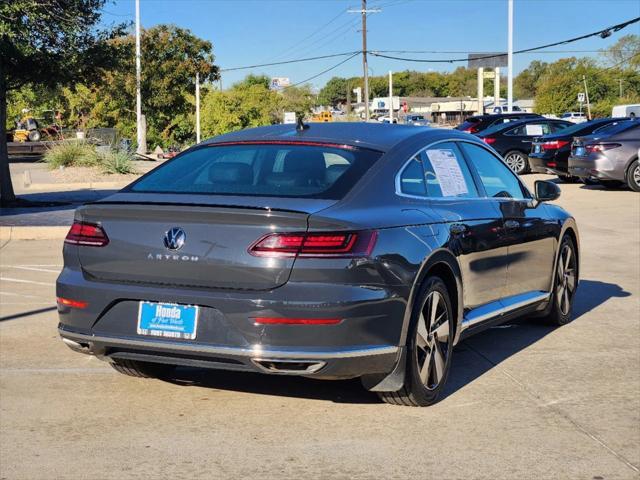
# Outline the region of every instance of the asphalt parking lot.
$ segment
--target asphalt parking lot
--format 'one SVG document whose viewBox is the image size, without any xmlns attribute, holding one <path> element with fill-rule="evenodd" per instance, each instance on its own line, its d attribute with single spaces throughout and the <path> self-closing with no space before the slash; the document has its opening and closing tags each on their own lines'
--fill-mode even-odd
<svg viewBox="0 0 640 480">
<path fill-rule="evenodd" d="M 57 338 L 54 282 L 61 265 L 61 241 L 12 241 L 0 247 L 0 479 L 314 478 L 569 479 L 631 479 L 640 477 L 640 195 L 627 190 L 609 191 L 594 187 L 561 184 L 563 194 L 559 202 L 575 215 L 581 232 L 581 278 L 572 323 L 557 330 L 527 319 L 483 332 L 456 347 L 447 394 L 436 406 L 421 409 L 386 405 L 360 387 L 359 381 L 321 382 L 308 379 L 183 369 L 171 381 L 134 379 L 119 374 L 98 360 L 72 352 Z M 527 183 L 543 176 L 528 175 Z"/>
</svg>

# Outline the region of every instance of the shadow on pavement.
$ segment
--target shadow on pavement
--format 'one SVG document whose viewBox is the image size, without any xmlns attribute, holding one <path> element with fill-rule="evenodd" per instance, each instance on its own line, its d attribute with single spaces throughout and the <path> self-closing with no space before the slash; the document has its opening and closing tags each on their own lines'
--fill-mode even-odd
<svg viewBox="0 0 640 480">
<path fill-rule="evenodd" d="M 165 379 L 172 384 L 268 395 L 325 400 L 340 403 L 353 403 L 368 404 L 381 402 L 375 394 L 364 389 L 358 379 L 334 381 L 324 381 L 301 377 L 268 375 L 255 373 L 220 371 L 191 368 L 179 368 L 171 379 Z M 545 324 L 543 320 L 534 318 L 524 318 L 491 328 L 460 343 L 454 350 L 453 361 L 446 388 L 441 397 L 442 400 L 475 380 L 509 357 L 523 350 L 554 331 L 557 327 Z M 574 320 L 578 319 L 588 312 L 612 298 L 626 297 L 631 295 L 618 285 L 599 281 L 582 280 L 574 304 Z"/>
<path fill-rule="evenodd" d="M 49 306 L 51 307 L 46 307 L 34 310 L 23 312 L 2 317 L 0 317 L 0 321 L 4 321 L 13 320 L 43 313 L 55 310 L 58 308 L 55 306 Z"/>
</svg>

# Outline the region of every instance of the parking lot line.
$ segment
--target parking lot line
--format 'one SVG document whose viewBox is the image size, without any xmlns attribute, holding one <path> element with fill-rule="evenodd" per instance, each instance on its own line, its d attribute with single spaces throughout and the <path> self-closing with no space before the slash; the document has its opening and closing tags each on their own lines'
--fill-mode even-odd
<svg viewBox="0 0 640 480">
<path fill-rule="evenodd" d="M 19 279 L 8 277 L 0 277 L 0 281 L 4 281 L 18 283 L 26 283 L 39 285 L 48 286 L 55 286 L 55 283 L 47 282 L 40 282 L 29 280 Z"/>
<path fill-rule="evenodd" d="M 31 271 L 35 271 L 53 273 L 59 273 L 59 270 L 54 270 L 50 269 L 31 266 L 13 265 L 9 265 L 11 266 L 7 266 L 7 268 L 23 270 Z"/>
</svg>

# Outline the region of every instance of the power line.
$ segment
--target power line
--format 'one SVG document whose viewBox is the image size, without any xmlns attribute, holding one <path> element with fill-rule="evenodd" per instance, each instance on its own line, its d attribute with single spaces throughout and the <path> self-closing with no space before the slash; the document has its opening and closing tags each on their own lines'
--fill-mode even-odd
<svg viewBox="0 0 640 480">
<path fill-rule="evenodd" d="M 360 52 L 355 52 L 351 56 L 332 66 L 306 79 L 288 86 L 287 88 L 294 87 L 308 82 L 338 67 L 352 59 L 360 54 Z"/>
<path fill-rule="evenodd" d="M 621 30 L 629 25 L 636 23 L 640 21 L 640 16 L 628 21 L 612 26 L 603 29 L 598 31 L 577 37 L 536 47 L 514 51 L 513 54 L 518 54 L 531 52 L 547 48 L 571 43 L 591 37 L 599 35 L 603 38 L 610 36 L 614 32 Z M 368 52 L 374 56 L 396 60 L 411 62 L 430 63 L 445 63 L 466 62 L 469 58 L 439 59 L 419 59 L 393 56 L 374 51 Z M 476 60 L 495 58 L 504 56 L 504 54 L 492 54 L 488 55 L 475 57 Z"/>
<path fill-rule="evenodd" d="M 300 59 L 283 61 L 279 62 L 275 62 L 245 66 L 222 69 L 221 68 L 220 72 L 225 72 L 241 70 L 261 67 L 278 65 L 296 63 L 316 60 L 336 57 L 355 54 L 355 55 L 360 54 L 360 51 L 352 51 L 350 52 L 346 52 L 313 57 L 309 57 Z"/>
<path fill-rule="evenodd" d="M 345 9 L 342 9 L 338 14 L 333 17 L 328 21 L 319 27 L 310 34 L 298 41 L 293 45 L 274 57 L 271 58 L 275 59 L 280 58 L 287 54 L 297 51 L 303 46 L 305 42 L 313 37 L 336 20 L 345 13 Z"/>
</svg>

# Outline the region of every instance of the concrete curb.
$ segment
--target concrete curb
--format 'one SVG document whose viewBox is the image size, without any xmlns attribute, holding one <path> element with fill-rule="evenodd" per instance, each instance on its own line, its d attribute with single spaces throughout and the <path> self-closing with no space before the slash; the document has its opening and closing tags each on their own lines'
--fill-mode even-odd
<svg viewBox="0 0 640 480">
<path fill-rule="evenodd" d="M 67 183 L 33 183 L 28 186 L 23 187 L 19 193 L 46 192 L 57 191 L 55 192 L 82 190 L 120 190 L 133 181 L 120 182 L 89 182 Z"/>
<path fill-rule="evenodd" d="M 64 239 L 69 229 L 69 226 L 0 226 L 0 242 L 6 242 L 14 240 L 60 240 Z"/>
</svg>

